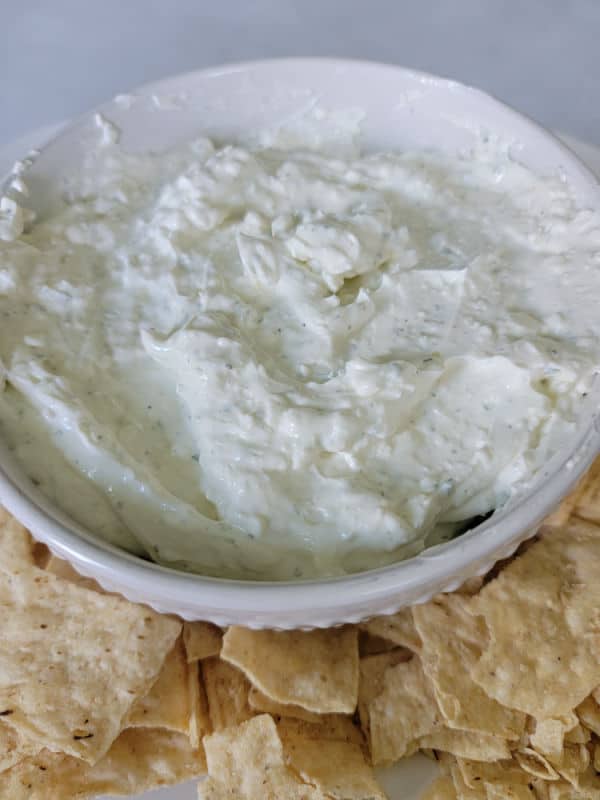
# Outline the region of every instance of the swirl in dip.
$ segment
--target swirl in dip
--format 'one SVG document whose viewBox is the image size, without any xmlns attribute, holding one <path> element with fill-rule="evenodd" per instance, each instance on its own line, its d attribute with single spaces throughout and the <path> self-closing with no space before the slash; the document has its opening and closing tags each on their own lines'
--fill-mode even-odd
<svg viewBox="0 0 600 800">
<path fill-rule="evenodd" d="M 495 510 L 528 486 L 536 473 L 573 432 L 584 395 L 599 361 L 600 219 L 593 211 L 577 209 L 568 185 L 559 178 L 540 178 L 512 159 L 505 147 L 489 142 L 470 154 L 452 157 L 431 151 L 363 154 L 345 141 L 270 141 L 247 146 L 217 145 L 203 138 L 159 156 L 124 153 L 111 126 L 98 117 L 98 134 L 77 177 L 70 179 L 64 201 L 42 219 L 31 221 L 21 205 L 25 188 L 19 168 L 0 206 L 0 355 L 3 379 L 0 401 L 1 434 L 38 488 L 80 523 L 112 542 L 160 562 L 210 575 L 263 579 L 338 575 L 390 563 L 458 533 L 471 518 Z"/>
</svg>

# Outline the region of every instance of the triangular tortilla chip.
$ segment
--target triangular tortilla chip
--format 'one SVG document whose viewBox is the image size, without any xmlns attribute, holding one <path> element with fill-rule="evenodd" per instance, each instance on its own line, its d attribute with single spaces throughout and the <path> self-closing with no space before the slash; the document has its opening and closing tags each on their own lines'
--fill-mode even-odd
<svg viewBox="0 0 600 800">
<path fill-rule="evenodd" d="M 449 727 L 483 733 L 503 739 L 519 739 L 525 727 L 525 715 L 504 706 L 488 696 L 470 677 L 470 671 L 477 662 L 486 643 L 486 624 L 479 618 L 467 613 L 471 598 L 455 595 L 440 595 L 431 602 L 413 607 L 413 615 L 417 631 L 422 642 L 421 659 L 424 670 L 431 682 L 441 711 Z"/>
<path fill-rule="evenodd" d="M 62 754 L 45 751 L 34 757 L 21 762 L 0 776 L 0 800 L 82 800 L 102 794 L 130 795 L 202 776 L 207 771 L 203 749 L 192 750 L 187 736 L 162 729 L 128 729 L 119 736 L 105 756 L 96 764 L 92 766 L 76 758 Z"/>
<path fill-rule="evenodd" d="M 117 597 L 97 594 L 62 580 L 35 567 L 29 567 L 15 574 L 0 569 L 0 712 L 5 722 L 42 747 L 62 751 L 93 763 L 105 754 L 118 734 L 132 703 L 149 690 L 181 629 L 180 622 Z"/>
<path fill-rule="evenodd" d="M 267 696 L 278 702 L 302 706 L 308 710 L 320 713 L 352 713 L 356 707 L 358 691 L 358 633 L 356 627 L 347 626 L 328 630 L 292 631 L 249 630 L 237 627 L 230 627 L 224 636 L 221 657 L 243 670 L 251 682 Z"/>
<path fill-rule="evenodd" d="M 183 622 L 183 638 L 188 662 L 196 661 L 219 655 L 221 648 L 223 633 L 217 626 L 207 622 Z"/>
<path fill-rule="evenodd" d="M 473 667 L 472 676 L 487 694 L 506 706 L 526 712 L 539 719 L 558 717 L 569 712 L 600 684 L 600 630 L 598 626 L 598 609 L 600 605 L 600 527 L 579 521 L 571 521 L 565 529 L 547 530 L 542 539 L 515 560 L 471 601 L 473 610 L 485 618 L 490 638 L 481 658 Z"/>
</svg>

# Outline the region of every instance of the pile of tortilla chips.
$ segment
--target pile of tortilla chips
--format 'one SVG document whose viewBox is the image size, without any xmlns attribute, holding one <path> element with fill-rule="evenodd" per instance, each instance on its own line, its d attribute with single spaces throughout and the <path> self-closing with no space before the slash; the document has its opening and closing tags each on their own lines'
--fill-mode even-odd
<svg viewBox="0 0 600 800">
<path fill-rule="evenodd" d="M 372 770 L 422 751 L 438 760 L 441 774 L 425 795 L 428 800 L 600 800 L 600 462 L 582 485 L 547 522 L 538 537 L 484 578 L 473 578 L 457 591 L 393 615 L 329 630 L 281 632 L 220 628 L 205 622 L 185 623 L 108 593 L 33 542 L 27 532 L 7 514 L 0 521 L 0 800 L 63 800 L 107 794 L 127 795 L 209 774 L 198 785 L 199 799 L 228 800 L 369 800 L 386 797 Z"/>
</svg>

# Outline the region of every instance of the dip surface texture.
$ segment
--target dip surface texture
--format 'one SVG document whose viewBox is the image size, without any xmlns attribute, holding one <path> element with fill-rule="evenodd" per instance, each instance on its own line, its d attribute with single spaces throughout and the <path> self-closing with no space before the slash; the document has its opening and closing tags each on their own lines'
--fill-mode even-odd
<svg viewBox="0 0 600 800">
<path fill-rule="evenodd" d="M 495 510 L 528 486 L 536 472 L 571 435 L 598 359 L 598 310 L 600 298 L 600 222 L 595 212 L 577 209 L 567 185 L 558 178 L 540 178 L 511 159 L 504 147 L 488 144 L 475 153 L 454 158 L 431 152 L 363 155 L 349 147 L 283 145 L 217 146 L 203 139 L 166 154 L 141 156 L 123 153 L 110 126 L 101 122 L 81 172 L 69 181 L 63 204 L 33 223 L 15 201 L 24 187 L 17 178 L 0 208 L 0 354 L 3 384 L 0 393 L 0 434 L 39 489 L 74 518 L 109 541 L 163 563 L 210 575 L 263 579 L 287 579 L 337 575 L 394 562 L 455 534 L 472 517 Z"/>
</svg>

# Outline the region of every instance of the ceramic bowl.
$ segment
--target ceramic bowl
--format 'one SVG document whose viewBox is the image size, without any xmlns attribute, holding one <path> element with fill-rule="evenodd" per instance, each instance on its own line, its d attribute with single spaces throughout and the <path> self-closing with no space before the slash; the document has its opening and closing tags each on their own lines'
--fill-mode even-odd
<svg viewBox="0 0 600 800">
<path fill-rule="evenodd" d="M 600 208 L 600 189 L 595 178 L 562 143 L 532 121 L 478 90 L 441 78 L 393 66 L 326 59 L 295 59 L 230 65 L 174 77 L 121 96 L 97 110 L 120 127 L 122 147 L 135 151 L 160 150 L 202 134 L 222 139 L 236 139 L 245 132 L 283 124 L 317 108 L 333 111 L 361 111 L 363 139 L 367 148 L 399 149 L 433 147 L 452 153 L 471 147 L 484 131 L 511 142 L 514 157 L 540 174 L 565 174 L 581 204 Z M 455 589 L 468 577 L 486 572 L 498 559 L 508 556 L 522 541 L 533 534 L 542 520 L 563 498 L 600 450 L 597 389 L 581 416 L 579 428 L 565 450 L 549 463 L 530 491 L 518 501 L 460 537 L 400 563 L 346 577 L 297 583 L 275 583 L 223 580 L 182 573 L 147 562 L 107 544 L 75 524 L 44 498 L 11 460 L 9 452 L 0 446 L 0 501 L 57 554 L 69 560 L 82 573 L 95 578 L 105 587 L 165 612 L 173 612 L 185 618 L 210 620 L 220 625 L 237 624 L 253 627 L 304 628 L 328 626 L 393 612 L 405 605 L 425 601 L 437 592 Z M 42 149 L 28 178 L 37 211 L 42 213 L 56 192 L 64 174 L 77 168 L 93 123 L 93 111 L 67 127 Z"/>
</svg>

